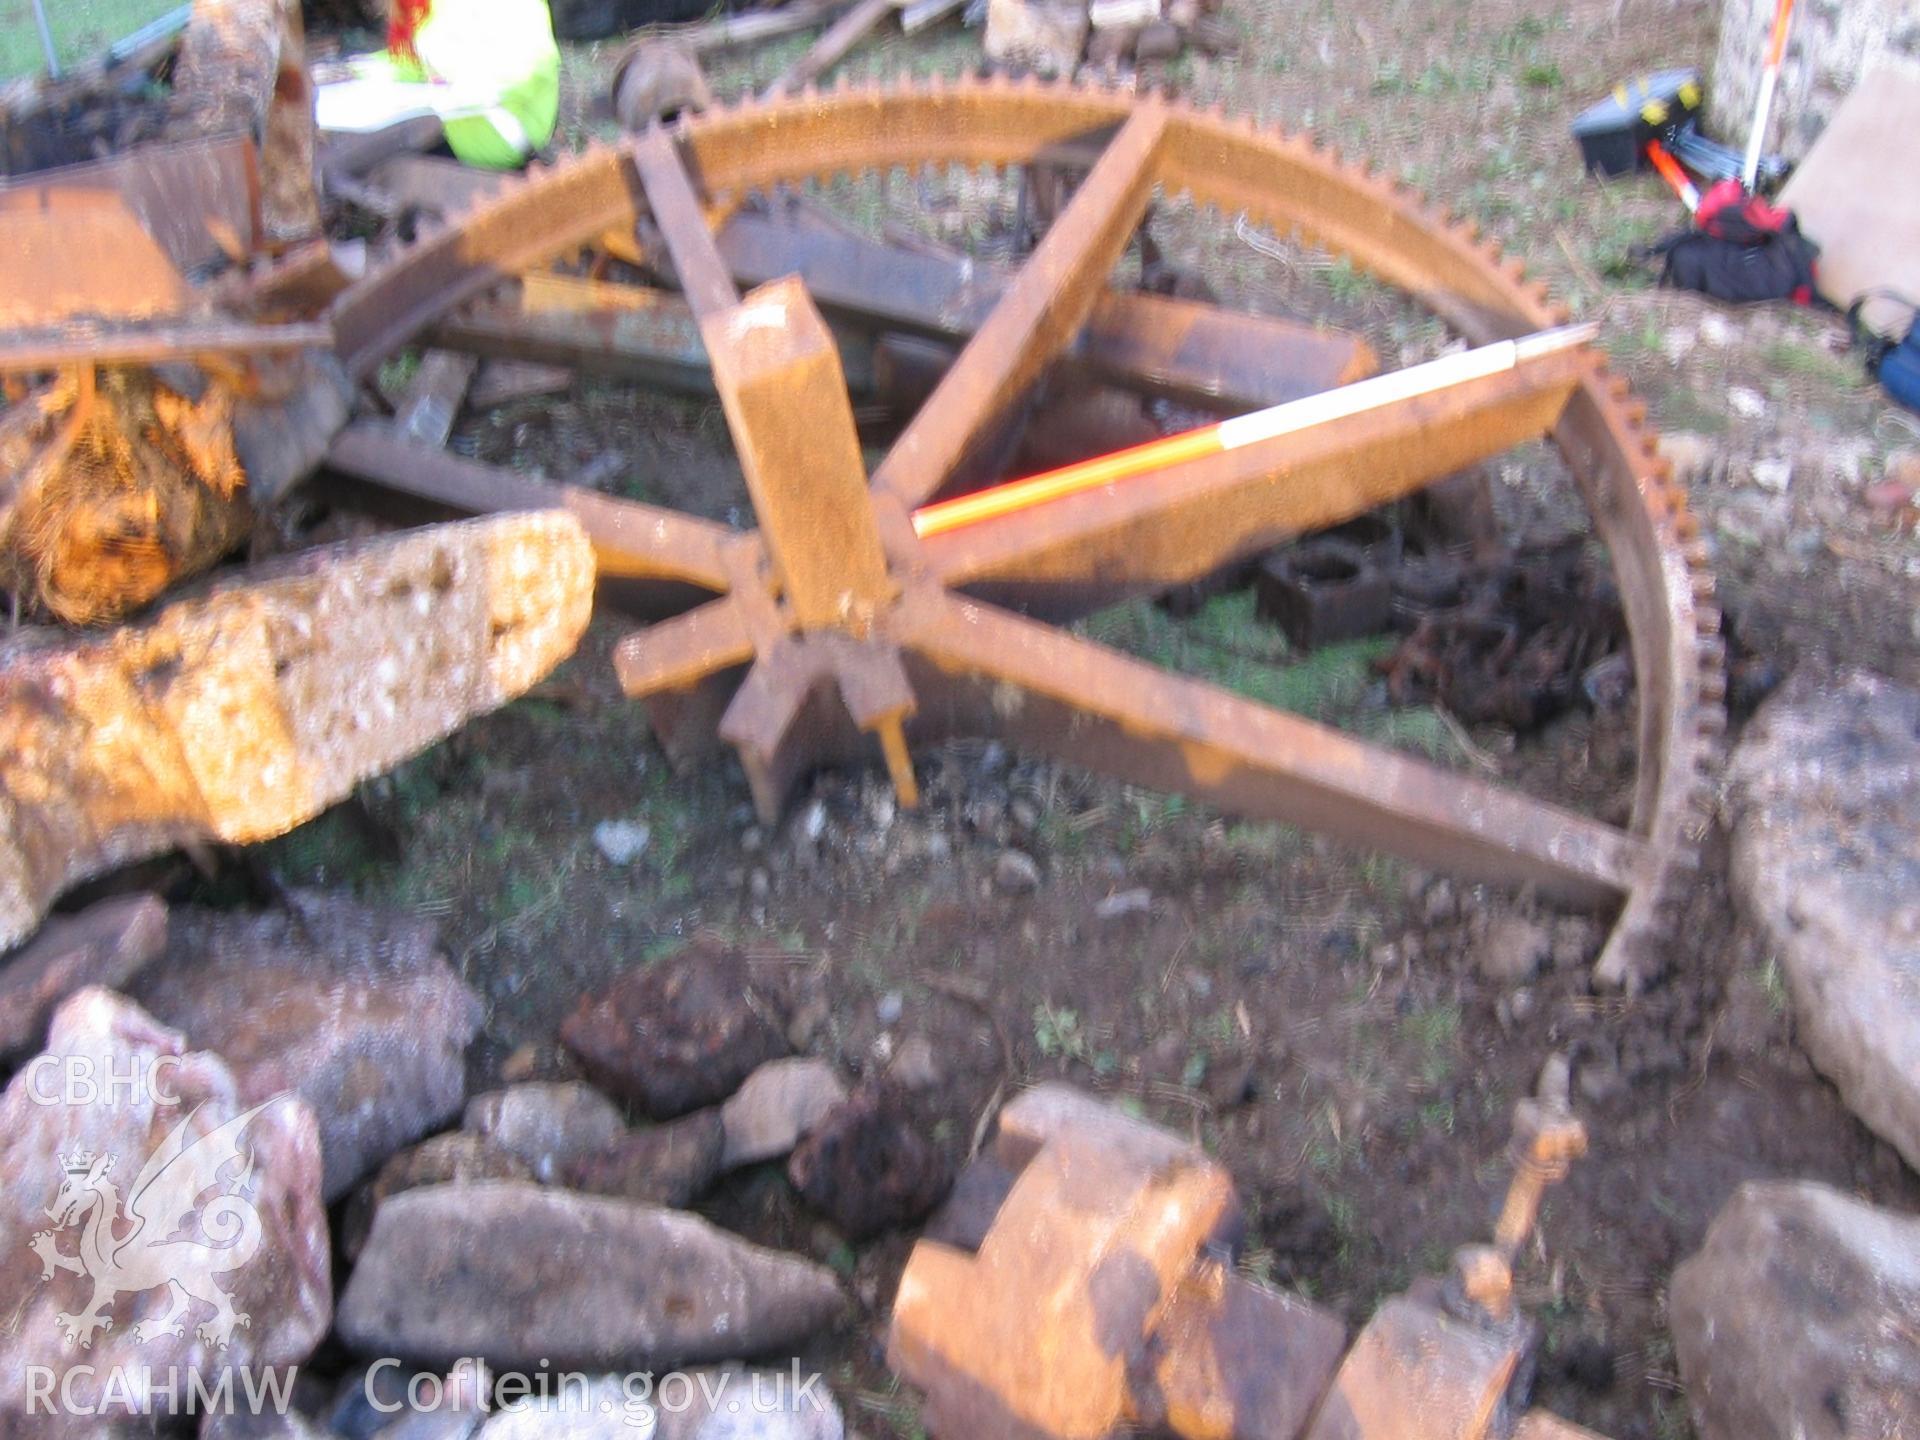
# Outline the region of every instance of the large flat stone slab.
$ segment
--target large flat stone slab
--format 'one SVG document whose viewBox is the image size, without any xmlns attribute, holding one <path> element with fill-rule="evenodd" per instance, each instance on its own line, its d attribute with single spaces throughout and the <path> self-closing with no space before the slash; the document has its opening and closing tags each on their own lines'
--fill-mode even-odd
<svg viewBox="0 0 1920 1440">
<path fill-rule="evenodd" d="M 687 1212 L 501 1180 L 415 1189 L 386 1199 L 339 1305 L 338 1332 L 354 1350 L 439 1366 L 474 1355 L 504 1370 L 530 1371 L 547 1365 L 592 1370 L 626 1370 L 711 1362 L 791 1349 L 838 1318 L 846 1302 L 832 1271 L 799 1258 L 750 1244 Z"/>
<path fill-rule="evenodd" d="M 1834 1083 L 1853 1112 L 1920 1169 L 1920 822 L 1920 693 L 1856 670 L 1825 681 L 1807 672 L 1794 676 L 1757 714 L 1731 760 L 1727 802 L 1733 829 L 1732 881 L 1737 899 L 1763 932 L 1779 960 L 1791 996 L 1798 1035 L 1814 1065 Z"/>
<path fill-rule="evenodd" d="M 1702 1249 L 1675 1270 L 1669 1290 L 1669 1321 L 1699 1440 L 1883 1440 L 1920 1434 L 1920 1218 L 1882 1210 L 1810 1181 L 1745 1184 L 1715 1218 Z"/>
<path fill-rule="evenodd" d="M 333 1201 L 403 1147 L 458 1115 L 465 1100 L 464 1052 L 483 1019 L 483 1005 L 439 950 L 434 923 L 405 913 L 373 909 L 336 896 L 295 891 L 288 910 L 249 914 L 183 908 L 174 914 L 167 956 L 140 975 L 134 995 L 156 1018 L 183 1031 L 193 1046 L 218 1052 L 233 1069 L 246 1104 L 289 1090 L 305 1100 L 318 1118 L 323 1149 L 325 1199 Z"/>
<path fill-rule="evenodd" d="M 117 990 L 164 950 L 167 931 L 167 908 L 157 896 L 143 894 L 102 900 L 81 913 L 51 918 L 25 945 L 0 958 L 0 1058 L 36 1048 L 44 1038 L 48 1020 L 62 999 L 92 984 Z"/>
<path fill-rule="evenodd" d="M 350 793 L 352 788 L 524 692 L 573 651 L 590 617 L 595 571 L 592 550 L 578 522 L 564 512 L 529 512 L 437 526 L 299 554 L 165 606 L 146 622 L 83 638 L 39 632 L 0 643 L 0 948 L 24 940 L 58 894 L 78 881 L 191 840 L 249 843 L 284 833 Z"/>
</svg>

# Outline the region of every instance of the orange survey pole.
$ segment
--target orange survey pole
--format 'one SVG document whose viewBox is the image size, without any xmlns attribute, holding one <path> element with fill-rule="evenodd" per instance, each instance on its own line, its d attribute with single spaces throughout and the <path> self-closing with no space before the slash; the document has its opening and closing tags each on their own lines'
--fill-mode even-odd
<svg viewBox="0 0 1920 1440">
<path fill-rule="evenodd" d="M 1691 215 L 1697 211 L 1701 198 L 1700 192 L 1675 157 L 1658 140 L 1647 142 L 1646 151 L 1649 159 L 1676 194 Z"/>
<path fill-rule="evenodd" d="M 1065 467 L 923 507 L 912 514 L 916 535 L 929 537 L 1161 469 L 1302 430 L 1514 368 L 1527 360 L 1591 341 L 1599 328 L 1592 324 L 1574 324 L 1462 352 Z"/>
</svg>

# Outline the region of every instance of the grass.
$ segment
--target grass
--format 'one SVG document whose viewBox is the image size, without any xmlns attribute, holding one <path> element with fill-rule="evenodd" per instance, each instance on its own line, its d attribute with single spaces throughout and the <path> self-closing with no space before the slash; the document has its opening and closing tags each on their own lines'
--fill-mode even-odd
<svg viewBox="0 0 1920 1440">
<path fill-rule="evenodd" d="M 1436 1005 L 1412 1012 L 1400 1022 L 1400 1036 L 1414 1051 L 1413 1073 L 1422 1088 L 1432 1090 L 1444 1084 L 1452 1074 L 1462 1018 L 1457 1005 Z"/>
<path fill-rule="evenodd" d="M 1076 1010 L 1043 1002 L 1033 1010 L 1033 1034 L 1036 1047 L 1043 1056 L 1084 1063 L 1099 1076 L 1110 1075 L 1118 1066 L 1118 1055 L 1110 1049 L 1095 1050 L 1093 1035 Z"/>
<path fill-rule="evenodd" d="M 45 9 L 60 65 L 68 68 L 99 56 L 111 45 L 178 7 L 178 0 L 45 0 Z M 0 0 L 0 82 L 45 73 L 43 52 L 30 0 Z"/>
</svg>

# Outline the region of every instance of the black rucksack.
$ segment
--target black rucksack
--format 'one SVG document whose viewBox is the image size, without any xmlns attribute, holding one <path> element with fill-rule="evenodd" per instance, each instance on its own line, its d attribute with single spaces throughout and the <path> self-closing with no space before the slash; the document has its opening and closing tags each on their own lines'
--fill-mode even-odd
<svg viewBox="0 0 1920 1440">
<path fill-rule="evenodd" d="M 1699 204 L 1694 225 L 1653 245 L 1644 253 L 1664 258 L 1661 284 L 1696 291 L 1733 304 L 1787 299 L 1806 306 L 1819 303 L 1814 281 L 1819 248 L 1801 233 L 1793 212 L 1746 193 L 1736 180 L 1724 180 L 1713 186 Z"/>
</svg>

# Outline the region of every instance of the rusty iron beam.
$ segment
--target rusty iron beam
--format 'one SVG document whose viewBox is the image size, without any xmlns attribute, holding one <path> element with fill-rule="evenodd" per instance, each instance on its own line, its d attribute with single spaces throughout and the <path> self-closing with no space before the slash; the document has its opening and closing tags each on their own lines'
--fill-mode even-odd
<svg viewBox="0 0 1920 1440">
<path fill-rule="evenodd" d="M 562 484 L 529 478 L 402 440 L 384 426 L 363 422 L 348 427 L 336 438 L 326 457 L 328 467 L 406 495 L 471 514 L 526 510 L 566 509 L 580 521 L 593 546 L 602 578 L 680 581 L 712 591 L 726 590 L 730 582 L 720 555 L 738 536 L 727 527 L 670 510 Z"/>
<path fill-rule="evenodd" d="M 633 155 L 653 220 L 660 229 L 681 288 L 696 316 L 702 320 L 735 306 L 740 296 L 720 255 L 699 197 L 669 131 L 656 126 L 634 142 Z"/>
<path fill-rule="evenodd" d="M 1062 363 L 1110 384 L 1233 414 L 1295 399 L 1372 374 L 1373 356 L 1363 341 L 1285 321 L 1238 314 L 1204 304 L 1133 293 L 1110 292 L 1097 303 L 1079 348 Z M 432 344 L 492 357 L 533 360 L 691 394 L 713 394 L 710 371 L 691 310 L 679 293 L 542 273 L 523 276 L 517 301 L 510 295 L 453 313 L 428 332 Z M 999 284 L 979 290 L 980 303 L 960 312 L 947 305 L 938 284 L 922 288 L 915 277 L 926 272 L 951 282 L 956 268 L 944 260 L 872 245 L 876 262 L 863 295 L 835 267 L 826 278 L 846 288 L 821 292 L 810 260 L 822 251 L 808 247 L 791 266 L 730 266 L 740 284 L 752 284 L 779 274 L 799 273 L 822 310 L 843 326 L 964 339 L 975 316 L 988 313 Z M 856 396 L 891 393 L 874 372 L 873 351 L 848 335 L 841 345 L 842 364 Z M 720 233 L 721 254 L 729 255 L 729 239 L 749 217 L 739 217 Z M 849 262 L 867 255 L 867 242 L 843 238 Z M 883 263 L 890 256 L 913 262 L 893 270 Z M 944 367 L 950 360 L 934 352 L 927 359 Z M 915 340 L 933 352 L 938 342 Z"/>
<path fill-rule="evenodd" d="M 1050 614 L 1072 614 L 1133 594 L 1159 593 L 1298 535 L 1338 524 L 1550 430 L 1590 362 L 1582 352 L 1562 352 L 1524 362 L 1513 370 L 1417 397 L 928 538 L 924 543 L 928 566 L 949 587 L 967 587 Z"/>
<path fill-rule="evenodd" d="M 1372 349 L 1357 337 L 1292 321 L 1240 313 L 1193 301 L 1108 289 L 1095 300 L 1080 338 L 1062 357 L 1107 382 L 1230 413 L 1262 408 L 1366 377 L 1377 369 Z M 750 285 L 797 272 L 822 310 L 835 320 L 945 340 L 966 340 L 986 319 L 1007 290 L 1007 277 L 970 261 L 917 252 L 861 237 L 798 212 L 790 215 L 736 214 L 718 234 L 719 248 L 737 282 Z"/>
<path fill-rule="evenodd" d="M 1457 774 L 1131 657 L 1004 610 L 925 587 L 909 591 L 889 620 L 891 638 L 946 675 L 1001 688 L 994 704 L 1002 733 L 1067 761 L 1138 783 L 1198 797 L 1230 813 L 1304 826 L 1412 860 L 1502 884 L 1531 885 L 1558 899 L 1590 905 L 1619 899 L 1640 877 L 1646 860 L 1644 844 L 1624 831 L 1467 775 Z M 923 715 L 936 705 L 923 685 Z"/>
<path fill-rule="evenodd" d="M 933 497 L 979 442 L 1076 338 L 1144 214 L 1157 179 L 1157 158 L 1167 130 L 1167 109 L 1155 99 L 1139 102 L 1071 201 L 1046 234 L 930 398 L 905 429 L 874 475 L 874 488 L 911 508 Z"/>
<path fill-rule="evenodd" d="M 822 629 L 844 624 L 859 627 L 891 593 L 886 557 L 866 488 L 866 470 L 833 337 L 797 279 L 756 288 L 736 304 L 702 316 L 701 330 L 713 364 L 714 376 L 755 511 L 795 621 L 804 629 Z"/>
<path fill-rule="evenodd" d="M 428 334 L 434 345 L 482 356 L 564 366 L 584 372 L 686 394 L 714 395 L 711 368 L 695 317 L 683 297 L 673 292 L 556 277 L 528 276 L 518 302 L 511 297 L 469 306 L 436 324 Z M 579 298 L 592 304 L 556 305 L 541 303 L 534 287 L 578 287 Z"/>
<path fill-rule="evenodd" d="M 325 349 L 333 342 L 333 331 L 323 323 L 254 324 L 219 319 L 183 320 L 152 324 L 108 325 L 79 321 L 54 329 L 0 332 L 0 372 L 43 370 L 71 364 L 152 364 L 168 361 Z"/>
</svg>

